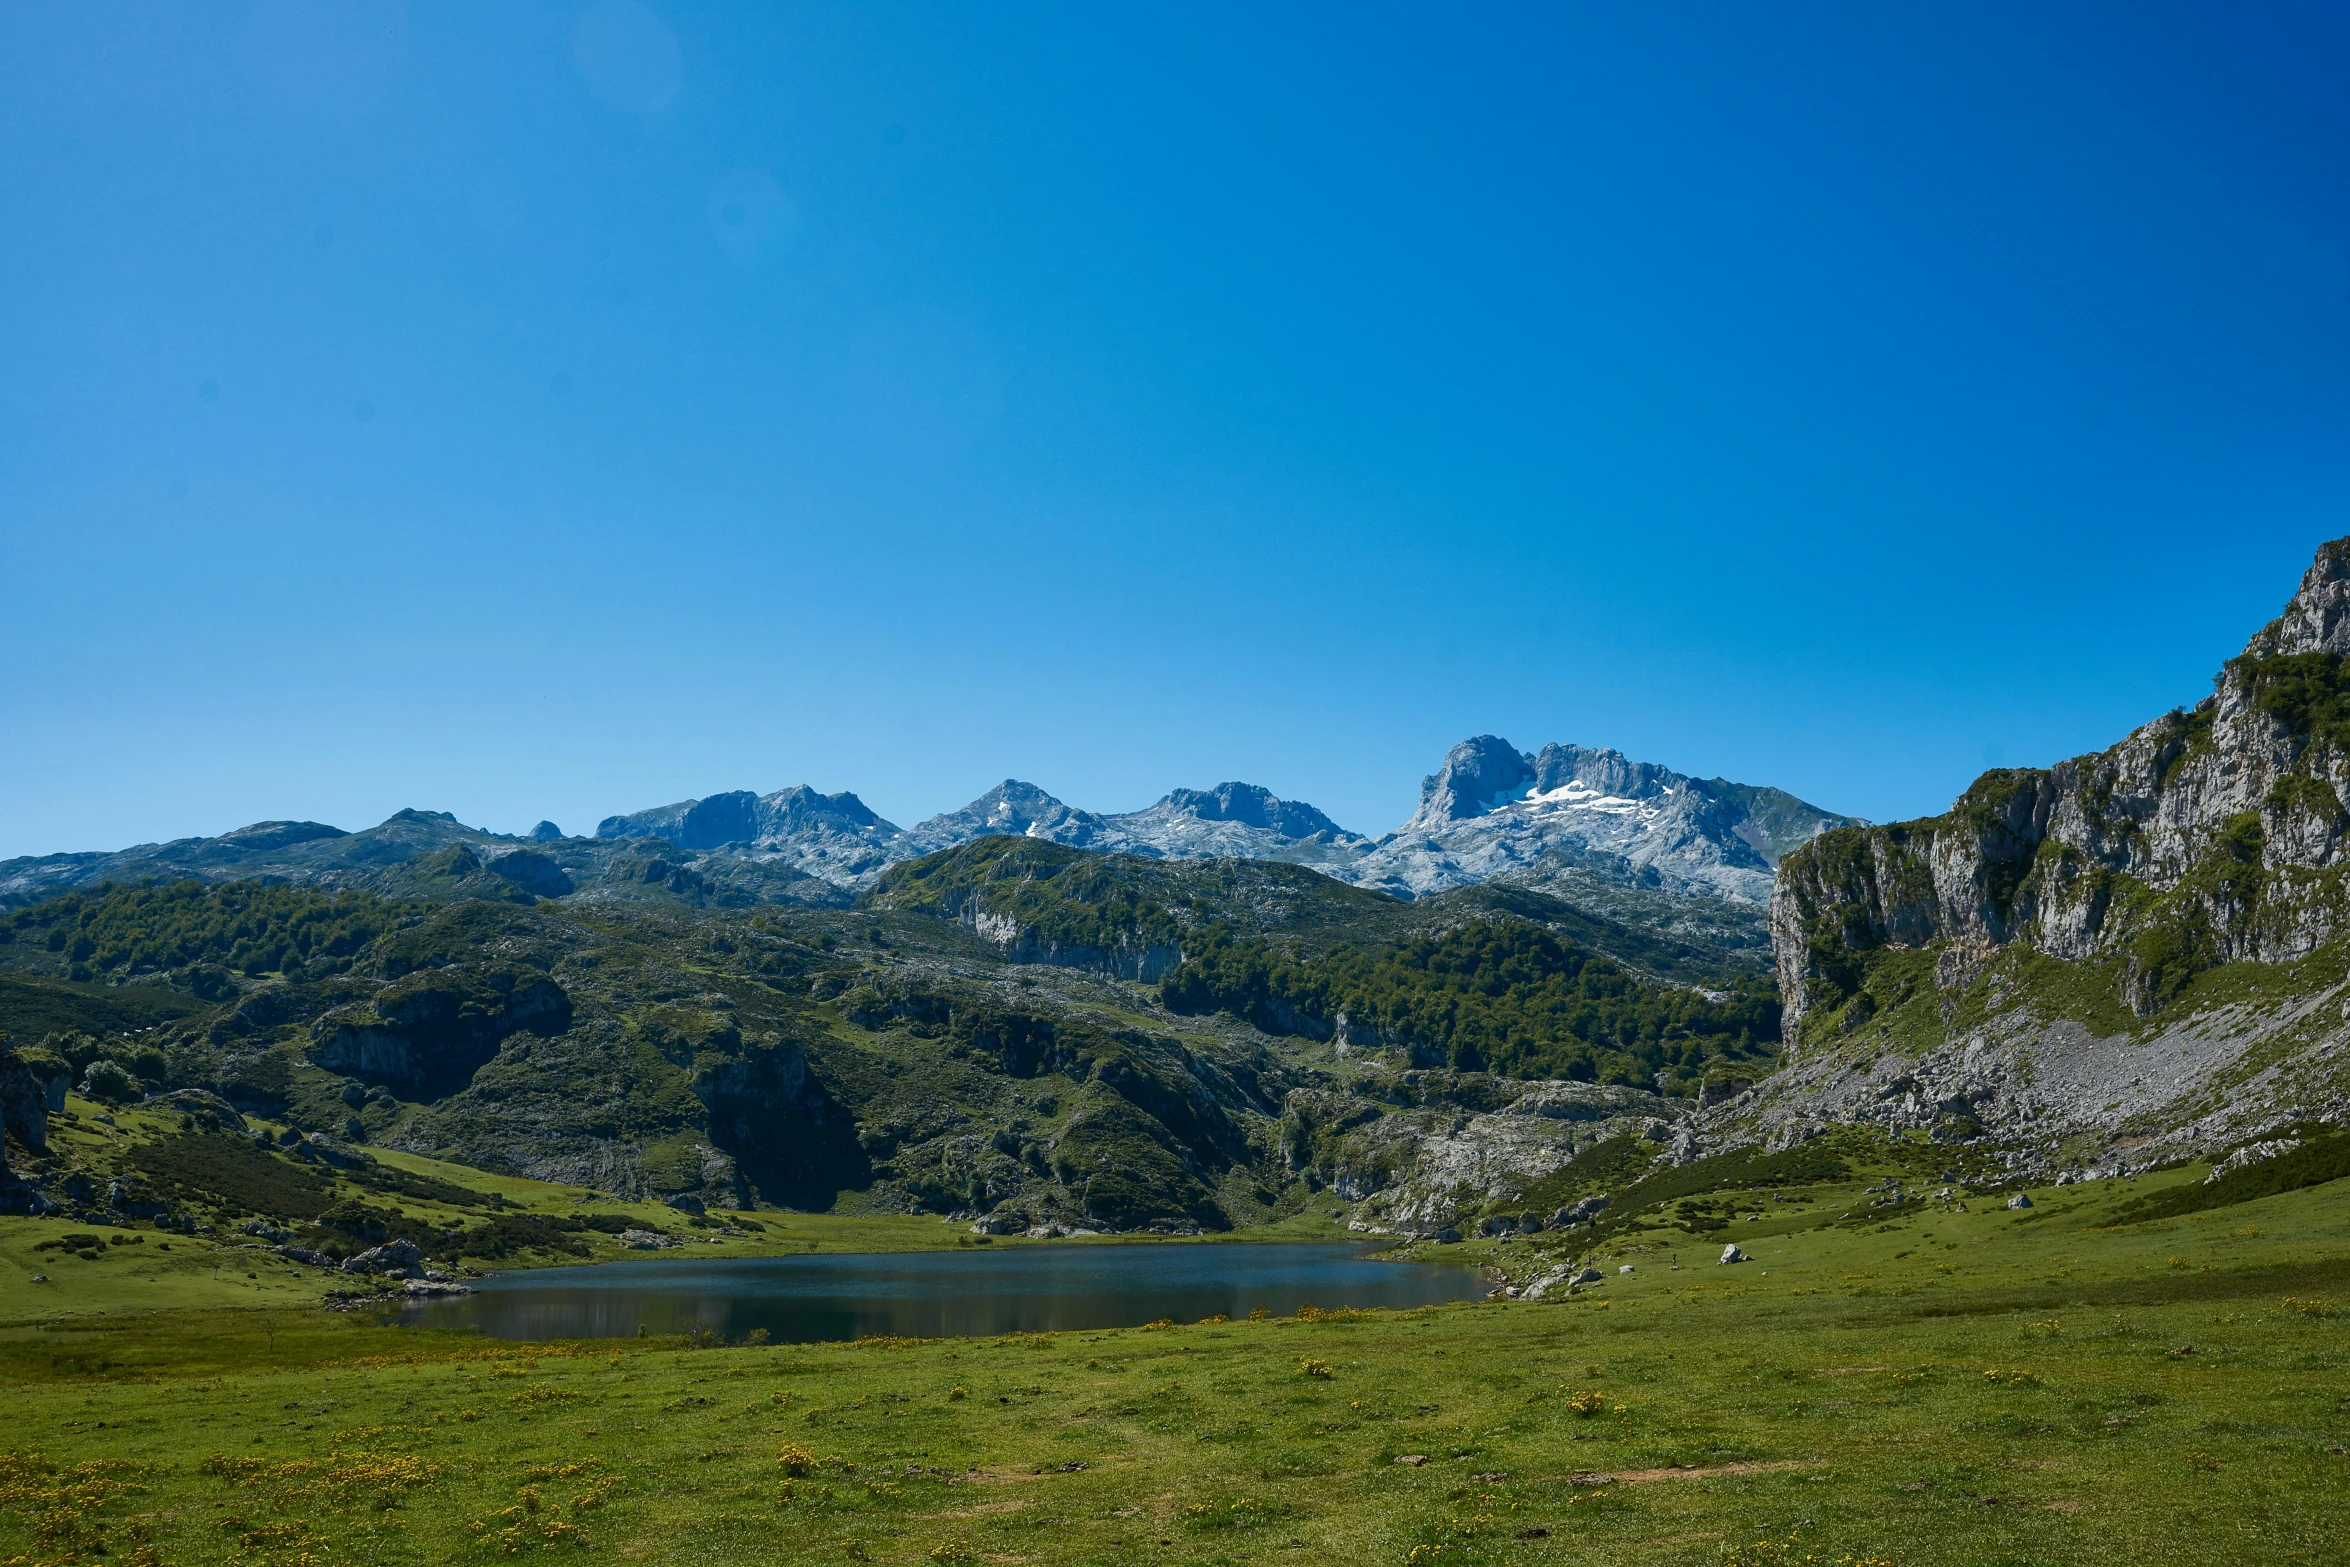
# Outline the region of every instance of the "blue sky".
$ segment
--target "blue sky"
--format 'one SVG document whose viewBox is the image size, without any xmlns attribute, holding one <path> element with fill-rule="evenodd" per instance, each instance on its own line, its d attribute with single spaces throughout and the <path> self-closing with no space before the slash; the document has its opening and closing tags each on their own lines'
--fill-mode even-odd
<svg viewBox="0 0 2350 1567">
<path fill-rule="evenodd" d="M 1479 732 L 1599 745 L 1882 819 L 1937 810 L 1986 763 L 2047 763 L 2186 702 L 2282 603 L 2319 540 L 2350 532 L 2350 16 L 2320 7 L 1373 6 L 269 4 L 8 7 L 0 17 L 0 555 L 10 669 L 0 685 L 0 855 L 120 845 L 289 816 L 362 826 L 410 804 L 513 831 L 737 787 L 850 789 L 909 823 L 1015 774 L 1100 811 L 1238 777 L 1383 831 L 1452 741 Z"/>
</svg>

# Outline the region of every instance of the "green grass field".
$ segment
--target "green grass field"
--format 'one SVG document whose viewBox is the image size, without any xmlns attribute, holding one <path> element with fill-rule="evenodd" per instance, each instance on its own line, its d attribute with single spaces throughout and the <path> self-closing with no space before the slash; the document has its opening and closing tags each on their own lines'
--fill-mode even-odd
<svg viewBox="0 0 2350 1567">
<path fill-rule="evenodd" d="M 155 1231 L 94 1261 L 34 1246 L 70 1225 L 1 1220 L 0 1563 L 403 1563 L 590 1551 L 643 1562 L 1434 1563 L 2335 1563 L 2349 1534 L 2350 1181 L 2120 1230 L 2103 1226 L 2118 1203 L 2199 1171 L 2135 1182 L 2040 1193 L 2028 1214 L 1981 1202 L 1863 1225 L 1853 1190 L 1817 1189 L 1802 1210 L 1704 1235 L 1635 1229 L 1607 1245 L 1607 1283 L 1558 1302 L 1465 1304 L 1404 1314 L 1342 1312 L 1006 1339 L 772 1346 L 627 1341 L 531 1346 L 416 1332 L 317 1308 L 314 1279 Z M 766 1249 L 813 1240 L 829 1251 L 954 1243 L 936 1221 L 771 1217 Z M 1522 1272 L 1526 1241 L 1444 1249 Z M 544 1204 L 573 1194 L 509 1181 L 507 1196 Z M 1714 1264 L 1725 1235 L 1755 1254 L 1743 1267 Z"/>
</svg>

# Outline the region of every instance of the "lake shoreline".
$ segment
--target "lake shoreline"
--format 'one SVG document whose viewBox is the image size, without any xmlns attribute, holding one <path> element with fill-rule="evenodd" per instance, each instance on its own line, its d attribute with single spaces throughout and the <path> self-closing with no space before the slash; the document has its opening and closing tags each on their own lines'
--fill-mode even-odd
<svg viewBox="0 0 2350 1567">
<path fill-rule="evenodd" d="M 875 1337 L 982 1337 L 1011 1332 L 1106 1330 L 1309 1309 L 1395 1310 L 1485 1297 L 1488 1286 L 1475 1271 L 1455 1264 L 1381 1259 L 1378 1243 L 1351 1239 L 1277 1242 L 1222 1241 L 1208 1257 L 1201 1248 L 1045 1246 L 863 1253 L 802 1253 L 763 1257 L 657 1254 L 624 1269 L 603 1263 L 507 1270 L 484 1276 L 467 1295 L 395 1301 L 397 1325 L 534 1341 L 687 1335 L 808 1343 Z"/>
</svg>

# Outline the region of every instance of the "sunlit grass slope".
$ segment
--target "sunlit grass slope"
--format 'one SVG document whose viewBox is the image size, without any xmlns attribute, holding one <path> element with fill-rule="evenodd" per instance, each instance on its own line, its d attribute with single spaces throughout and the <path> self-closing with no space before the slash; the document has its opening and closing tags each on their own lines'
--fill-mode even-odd
<svg viewBox="0 0 2350 1567">
<path fill-rule="evenodd" d="M 1856 1193 L 1821 1192 L 1812 1214 L 1741 1226 L 1753 1263 L 1717 1266 L 1720 1239 L 1634 1230 L 1607 1244 L 1605 1285 L 1556 1304 L 1476 1303 L 1399 1315 L 1304 1311 L 1272 1319 L 1004 1339 L 784 1347 L 624 1340 L 541 1347 L 424 1334 L 246 1295 L 222 1310 L 204 1280 L 112 1258 L 92 1264 L 80 1312 L 0 1332 L 9 1417 L 0 1460 L 0 1560 L 301 1564 L 467 1561 L 552 1551 L 652 1562 L 1420 1563 L 1880 1561 L 1921 1564 L 2338 1563 L 2350 1516 L 2350 1410 L 2343 1375 L 2350 1292 L 2350 1181 L 2181 1218 L 2108 1229 L 2115 1208 L 2148 1188 L 2038 1192 L 2035 1210 L 1919 1211 L 1855 1229 Z M 12 1225 L 0 1246 L 14 1260 L 31 1230 Z"/>
</svg>

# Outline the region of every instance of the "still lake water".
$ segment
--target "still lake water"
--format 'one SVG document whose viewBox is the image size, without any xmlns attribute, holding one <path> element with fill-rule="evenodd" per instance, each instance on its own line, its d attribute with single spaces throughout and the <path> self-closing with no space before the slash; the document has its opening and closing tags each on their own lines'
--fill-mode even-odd
<svg viewBox="0 0 2350 1567">
<path fill-rule="evenodd" d="M 401 1313 L 406 1323 L 521 1340 L 672 1334 L 703 1328 L 735 1340 L 762 1328 L 777 1342 L 844 1340 L 870 1335 L 934 1337 L 1129 1327 L 1165 1318 L 1187 1323 L 1220 1313 L 1236 1318 L 1259 1306 L 1287 1315 L 1300 1305 L 1402 1308 L 1483 1297 L 1490 1286 L 1469 1269 L 1367 1260 L 1370 1248 L 1338 1244 L 1195 1243 L 1067 1245 L 889 1254 L 655 1260 L 493 1274 L 471 1296 L 419 1304 Z"/>
</svg>

